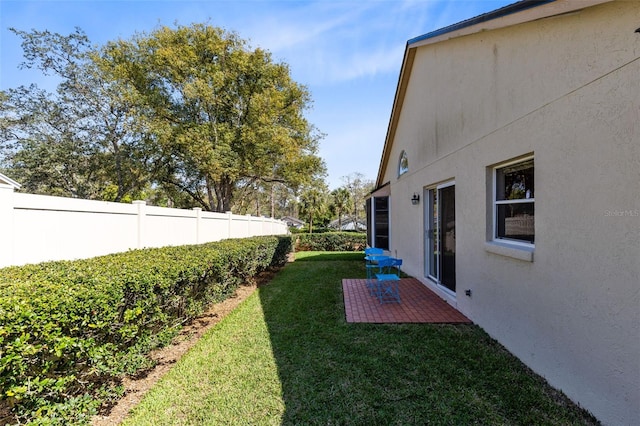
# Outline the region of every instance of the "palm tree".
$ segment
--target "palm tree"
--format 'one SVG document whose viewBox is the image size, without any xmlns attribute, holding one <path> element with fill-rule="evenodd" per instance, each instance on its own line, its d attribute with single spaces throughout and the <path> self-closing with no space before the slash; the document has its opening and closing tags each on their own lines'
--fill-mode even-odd
<svg viewBox="0 0 640 426">
<path fill-rule="evenodd" d="M 326 210 L 326 196 L 324 192 L 316 188 L 305 190 L 301 195 L 300 200 L 300 208 L 301 214 L 307 218 L 309 225 L 309 233 L 312 233 L 313 225 L 313 221 L 315 217 L 321 215 Z"/>
<path fill-rule="evenodd" d="M 351 196 L 349 190 L 343 187 L 331 191 L 333 206 L 337 214 L 338 218 L 338 229 L 342 231 L 342 213 L 349 210 L 351 203 Z"/>
</svg>

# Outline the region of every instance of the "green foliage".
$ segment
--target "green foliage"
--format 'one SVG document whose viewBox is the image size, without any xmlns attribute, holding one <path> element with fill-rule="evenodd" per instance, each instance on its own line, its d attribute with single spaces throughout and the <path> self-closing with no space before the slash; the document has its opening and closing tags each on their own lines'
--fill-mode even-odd
<svg viewBox="0 0 640 426">
<path fill-rule="evenodd" d="M 131 105 L 121 101 L 119 97 L 120 90 L 114 82 L 106 81 L 92 60 L 92 47 L 86 35 L 79 29 L 67 36 L 41 31 L 24 32 L 12 29 L 21 38 L 25 59 L 21 67 L 38 69 L 46 75 L 55 75 L 59 81 L 56 92 L 45 91 L 34 85 L 8 89 L 0 99 L 0 158 L 3 169 L 20 182 L 25 192 L 91 199 L 105 199 L 111 201 L 122 201 L 136 197 L 149 183 L 149 161 L 155 151 L 139 141 L 143 139 L 138 123 L 130 118 Z"/>
<path fill-rule="evenodd" d="M 348 212 L 353 202 L 351 195 L 348 189 L 344 187 L 336 189 L 331 192 L 331 209 L 333 213 L 337 216 L 338 222 L 338 229 L 342 229 L 342 218 L 345 211 Z"/>
<path fill-rule="evenodd" d="M 366 235 L 364 234 L 349 232 L 325 232 L 327 233 L 304 234 L 296 234 L 295 251 L 362 251 L 366 246 Z"/>
<path fill-rule="evenodd" d="M 351 201 L 350 207 L 353 209 L 350 213 L 351 218 L 356 219 L 366 219 L 365 202 L 365 198 L 374 188 L 374 182 L 366 179 L 362 173 L 356 172 L 342 178 L 344 184 L 341 188 L 345 189 L 349 192 Z"/>
<path fill-rule="evenodd" d="M 265 269 L 283 265 L 291 248 L 291 237 L 255 237 L 257 238 L 228 240 L 200 245 L 138 250 L 84 260 L 53 262 L 0 269 L 0 388 L 3 392 L 0 409 L 10 407 L 16 419 L 42 424 L 86 423 L 87 418 L 94 414 L 102 401 L 117 391 L 120 378 L 151 366 L 147 355 L 150 350 L 168 342 L 181 326 L 201 313 L 209 303 L 225 299 L 239 285 L 250 280 Z"/>
<path fill-rule="evenodd" d="M 329 199 L 328 189 L 325 183 L 319 180 L 314 180 L 311 185 L 304 190 L 300 196 L 300 214 L 306 221 L 308 225 L 308 232 L 312 233 L 314 229 L 314 223 L 324 223 L 328 222 L 328 197 Z"/>
<path fill-rule="evenodd" d="M 122 99 L 135 105 L 137 121 L 143 123 L 157 145 L 161 166 L 156 177 L 161 185 L 180 189 L 206 210 L 230 211 L 235 193 L 244 188 L 258 187 L 264 189 L 274 181 L 296 187 L 324 173 L 324 164 L 316 154 L 320 135 L 303 116 L 311 101 L 308 90 L 291 79 L 287 64 L 274 62 L 269 51 L 250 48 L 237 34 L 203 24 L 188 26 L 160 27 L 150 33 L 137 34 L 129 40 L 110 42 L 100 50 L 98 61 L 103 72 L 123 86 Z"/>
</svg>

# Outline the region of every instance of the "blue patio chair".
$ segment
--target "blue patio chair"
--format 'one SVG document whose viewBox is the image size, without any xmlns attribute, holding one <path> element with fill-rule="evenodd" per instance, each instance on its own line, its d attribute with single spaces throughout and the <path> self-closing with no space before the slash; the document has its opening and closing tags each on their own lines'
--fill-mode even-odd
<svg viewBox="0 0 640 426">
<path fill-rule="evenodd" d="M 401 302 L 399 290 L 400 274 L 400 268 L 402 264 L 402 259 L 390 258 L 378 260 L 378 262 L 381 272 L 376 273 L 376 289 L 375 293 L 381 304 L 386 303 Z"/>
<path fill-rule="evenodd" d="M 376 285 L 374 279 L 376 273 L 381 273 L 382 271 L 378 264 L 379 260 L 384 259 L 389 257 L 382 254 L 384 253 L 383 249 L 373 247 L 365 248 L 365 266 L 367 274 L 366 284 L 369 289 L 370 294 L 374 295 L 376 291 Z"/>
</svg>

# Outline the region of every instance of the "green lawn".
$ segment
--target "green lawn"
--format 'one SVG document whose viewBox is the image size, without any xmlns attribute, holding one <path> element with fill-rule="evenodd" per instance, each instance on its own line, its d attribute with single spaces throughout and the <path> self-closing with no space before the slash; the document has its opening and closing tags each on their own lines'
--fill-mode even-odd
<svg viewBox="0 0 640 426">
<path fill-rule="evenodd" d="M 215 327 L 151 390 L 125 423 L 129 425 L 350 425 L 499 424 L 597 424 L 595 420 L 533 374 L 477 326 L 463 325 L 387 324 L 349 324 L 345 322 L 340 279 L 364 277 L 362 253 L 310 253 L 298 253 L 296 262 L 287 265 L 270 284 L 262 287 Z"/>
</svg>

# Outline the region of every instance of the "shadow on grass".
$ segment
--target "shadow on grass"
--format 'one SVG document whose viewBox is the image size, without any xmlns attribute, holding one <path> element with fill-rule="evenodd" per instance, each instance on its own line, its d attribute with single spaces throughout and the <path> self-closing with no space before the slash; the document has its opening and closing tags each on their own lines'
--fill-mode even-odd
<svg viewBox="0 0 640 426">
<path fill-rule="evenodd" d="M 341 424 L 369 425 L 466 424 L 592 424 L 596 421 L 574 405 L 564 396 L 551 388 L 475 325 L 389 324 L 350 324 L 345 321 L 341 285 L 342 278 L 364 278 L 365 271 L 361 253 L 299 253 L 297 260 L 283 269 L 270 284 L 260 289 L 259 295 L 279 376 L 285 408 L 281 423 L 286 425 Z"/>
</svg>

